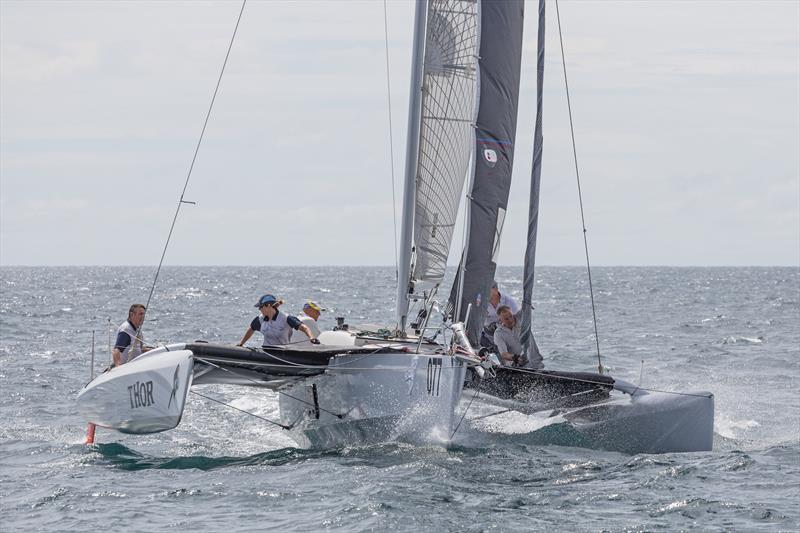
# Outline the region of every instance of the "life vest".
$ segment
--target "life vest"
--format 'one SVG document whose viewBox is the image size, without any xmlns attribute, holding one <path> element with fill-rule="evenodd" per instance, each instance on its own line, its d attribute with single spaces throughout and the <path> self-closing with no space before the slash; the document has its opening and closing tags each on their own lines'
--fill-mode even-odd
<svg viewBox="0 0 800 533">
<path fill-rule="evenodd" d="M 289 343 L 293 331 L 292 327 L 288 324 L 288 315 L 278 311 L 272 321 L 261 315 L 258 318 L 260 325 L 260 331 L 264 338 L 261 346 L 274 345 L 283 345 Z"/>
<path fill-rule="evenodd" d="M 121 364 L 129 362 L 142 354 L 143 339 L 140 333 L 126 320 L 118 329 L 118 334 L 123 332 L 129 335 L 131 339 L 131 343 L 121 351 Z"/>
</svg>

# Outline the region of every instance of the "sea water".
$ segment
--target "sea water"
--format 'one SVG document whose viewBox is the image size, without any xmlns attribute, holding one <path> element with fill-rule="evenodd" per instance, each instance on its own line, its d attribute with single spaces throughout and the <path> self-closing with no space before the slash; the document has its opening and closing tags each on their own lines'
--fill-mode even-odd
<svg viewBox="0 0 800 533">
<path fill-rule="evenodd" d="M 0 530 L 233 531 L 683 531 L 798 531 L 800 520 L 800 268 L 594 268 L 593 275 L 602 365 L 614 376 L 653 389 L 714 392 L 717 401 L 713 452 L 637 456 L 558 445 L 549 420 L 513 412 L 473 421 L 469 412 L 450 445 L 419 446 L 403 442 L 321 451 L 299 450 L 280 427 L 190 394 L 181 426 L 156 435 L 131 436 L 98 429 L 96 446 L 83 446 L 86 428 L 75 407 L 75 395 L 89 380 L 93 333 L 98 372 L 108 363 L 109 334 L 126 316 L 128 305 L 146 300 L 154 272 L 152 268 L 98 267 L 31 268 L 0 267 Z M 338 315 L 351 324 L 389 325 L 394 319 L 395 272 L 390 267 L 167 267 L 161 272 L 145 325 L 145 336 L 151 343 L 192 341 L 238 342 L 256 312 L 252 304 L 267 291 L 287 301 L 283 309 L 296 312 L 308 298 L 327 308 L 320 319 L 323 329 L 332 327 Z M 581 268 L 539 267 L 534 295 L 534 330 L 548 368 L 592 372 L 598 365 L 587 277 Z M 279 418 L 276 395 L 272 392 L 210 385 L 203 392 L 270 421 Z M 521 299 L 521 268 L 499 269 L 500 291 Z M 468 408 L 466 393 L 458 414 Z"/>
</svg>

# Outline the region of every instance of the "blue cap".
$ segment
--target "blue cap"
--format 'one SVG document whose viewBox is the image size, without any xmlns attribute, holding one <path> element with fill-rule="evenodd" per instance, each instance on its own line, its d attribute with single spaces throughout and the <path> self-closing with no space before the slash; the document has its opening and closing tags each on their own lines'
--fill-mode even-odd
<svg viewBox="0 0 800 533">
<path fill-rule="evenodd" d="M 274 303 L 277 301 L 276 297 L 270 294 L 264 294 L 255 305 L 256 308 L 259 308 L 265 305 Z"/>
</svg>

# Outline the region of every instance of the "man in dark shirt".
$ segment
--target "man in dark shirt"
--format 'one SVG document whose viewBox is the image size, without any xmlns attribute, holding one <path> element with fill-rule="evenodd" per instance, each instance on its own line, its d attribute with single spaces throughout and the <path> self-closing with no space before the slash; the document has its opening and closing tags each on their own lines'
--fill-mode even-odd
<svg viewBox="0 0 800 533">
<path fill-rule="evenodd" d="M 114 367 L 127 363 L 150 349 L 144 345 L 144 341 L 140 331 L 145 315 L 145 306 L 141 304 L 134 304 L 130 307 L 128 318 L 118 329 L 115 345 L 112 351 L 113 363 Z"/>
</svg>

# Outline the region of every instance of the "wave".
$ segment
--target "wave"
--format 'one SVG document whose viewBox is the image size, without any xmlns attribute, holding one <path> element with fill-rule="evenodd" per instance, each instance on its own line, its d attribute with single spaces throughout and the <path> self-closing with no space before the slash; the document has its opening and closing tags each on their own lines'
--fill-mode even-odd
<svg viewBox="0 0 800 533">
<path fill-rule="evenodd" d="M 722 341 L 722 344 L 747 344 L 758 345 L 763 343 L 766 339 L 764 335 L 756 337 L 732 336 L 725 337 Z"/>
<path fill-rule="evenodd" d="M 206 471 L 230 467 L 262 465 L 269 466 L 279 466 L 313 457 L 318 457 L 337 454 L 331 451 L 320 452 L 293 448 L 284 448 L 242 457 L 232 456 L 226 456 L 214 457 L 201 455 L 195 456 L 161 457 L 143 454 L 120 443 L 96 444 L 93 448 L 101 455 L 101 461 L 123 470 L 133 471 L 153 469 L 164 469 L 175 470 L 196 469 Z"/>
</svg>

